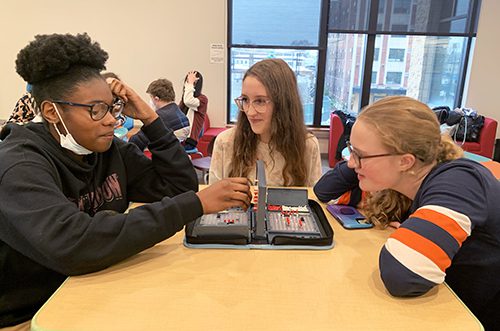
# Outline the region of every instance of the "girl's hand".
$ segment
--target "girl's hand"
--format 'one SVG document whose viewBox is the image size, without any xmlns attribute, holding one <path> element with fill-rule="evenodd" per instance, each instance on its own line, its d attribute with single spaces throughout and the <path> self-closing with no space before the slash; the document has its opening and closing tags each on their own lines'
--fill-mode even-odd
<svg viewBox="0 0 500 331">
<path fill-rule="evenodd" d="M 108 83 L 113 94 L 123 100 L 125 103 L 123 114 L 132 118 L 140 120 L 146 125 L 152 123 L 158 116 L 156 112 L 131 88 L 121 81 L 114 78 L 107 78 L 106 82 Z"/>
<path fill-rule="evenodd" d="M 204 214 L 208 214 L 234 207 L 240 207 L 246 210 L 250 206 L 251 198 L 251 193 L 249 184 L 247 178 L 227 178 L 213 184 L 197 193 L 202 205 Z"/>
<path fill-rule="evenodd" d="M 391 227 L 396 228 L 396 229 L 400 227 L 401 223 L 396 221 L 392 221 L 394 222 L 390 222 L 389 225 Z"/>
<path fill-rule="evenodd" d="M 193 85 L 197 82 L 199 78 L 197 77 L 196 76 L 197 72 L 195 71 L 189 71 L 187 76 L 186 81 L 188 84 L 192 84 Z"/>
</svg>

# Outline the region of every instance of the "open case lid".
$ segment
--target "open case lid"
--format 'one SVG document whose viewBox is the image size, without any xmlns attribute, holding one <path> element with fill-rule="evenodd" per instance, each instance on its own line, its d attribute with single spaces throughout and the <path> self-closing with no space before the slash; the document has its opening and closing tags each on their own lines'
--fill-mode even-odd
<svg viewBox="0 0 500 331">
<path fill-rule="evenodd" d="M 262 160 L 258 160 L 256 170 L 258 182 L 258 210 L 262 210 L 266 208 L 266 203 L 269 205 L 277 205 L 300 206 L 308 205 L 308 194 L 307 189 L 279 188 L 268 188 L 266 181 L 265 167 Z"/>
<path fill-rule="evenodd" d="M 275 205 L 298 206 L 304 206 L 308 204 L 308 193 L 307 189 L 275 188 L 267 188 L 267 205 Z"/>
</svg>

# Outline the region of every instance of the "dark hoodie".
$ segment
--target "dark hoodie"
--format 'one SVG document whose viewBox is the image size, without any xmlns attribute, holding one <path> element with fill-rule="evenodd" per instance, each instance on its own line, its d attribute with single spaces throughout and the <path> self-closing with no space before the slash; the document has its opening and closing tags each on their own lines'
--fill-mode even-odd
<svg viewBox="0 0 500 331">
<path fill-rule="evenodd" d="M 30 319 L 33 315 L 68 276 L 98 271 L 154 245 L 178 232 L 186 224 L 202 214 L 201 203 L 195 193 L 198 186 L 196 174 L 188 157 L 171 130 L 167 129 L 159 118 L 143 130 L 150 141 L 149 147 L 153 156 L 152 161 L 144 156 L 135 145 L 115 139 L 107 152 L 88 155 L 84 163 L 74 160 L 51 135 L 43 123 L 31 123 L 25 126 L 10 124 L 4 128 L 0 136 L 0 185 L 0 327 L 17 324 Z M 151 202 L 125 214 L 130 201 Z"/>
</svg>

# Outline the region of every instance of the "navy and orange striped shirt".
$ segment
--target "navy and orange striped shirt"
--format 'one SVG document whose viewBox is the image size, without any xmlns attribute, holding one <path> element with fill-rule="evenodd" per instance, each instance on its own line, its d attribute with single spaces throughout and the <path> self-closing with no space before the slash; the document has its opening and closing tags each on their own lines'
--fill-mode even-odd
<svg viewBox="0 0 500 331">
<path fill-rule="evenodd" d="M 500 304 L 500 183 L 489 170 L 478 163 L 467 159 L 459 159 L 438 165 L 427 175 L 417 193 L 410 210 L 410 216 L 388 239 L 381 251 L 379 260 L 381 277 L 388 291 L 394 296 L 417 296 L 425 293 L 435 286 L 445 281 L 485 325 L 500 325 L 500 315 L 496 311 Z"/>
</svg>

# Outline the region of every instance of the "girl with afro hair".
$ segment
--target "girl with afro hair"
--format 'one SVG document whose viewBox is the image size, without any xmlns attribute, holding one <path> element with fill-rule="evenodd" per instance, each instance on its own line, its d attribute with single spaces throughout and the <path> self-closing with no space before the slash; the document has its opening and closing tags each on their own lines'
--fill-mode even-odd
<svg viewBox="0 0 500 331">
<path fill-rule="evenodd" d="M 245 178 L 231 179 L 198 192 L 197 176 L 186 153 L 171 130 L 166 127 L 153 109 L 132 89 L 121 81 L 112 78 L 106 81 L 100 74 L 109 55 L 85 33 L 76 35 L 64 34 L 39 35 L 19 52 L 16 62 L 16 70 L 32 87 L 32 94 L 42 120 L 22 126 L 8 123 L 0 133 L 0 260 L 1 271 L 0 292 L 0 328 L 26 323 L 68 276 L 98 271 L 152 246 L 173 235 L 185 225 L 205 213 L 212 213 L 234 206 L 247 207 L 250 199 L 249 187 Z M 142 129 L 148 138 L 152 159 L 147 158 L 136 146 L 114 137 L 115 124 L 122 113 L 144 123 Z M 131 201 L 150 203 L 125 213 Z"/>
</svg>

